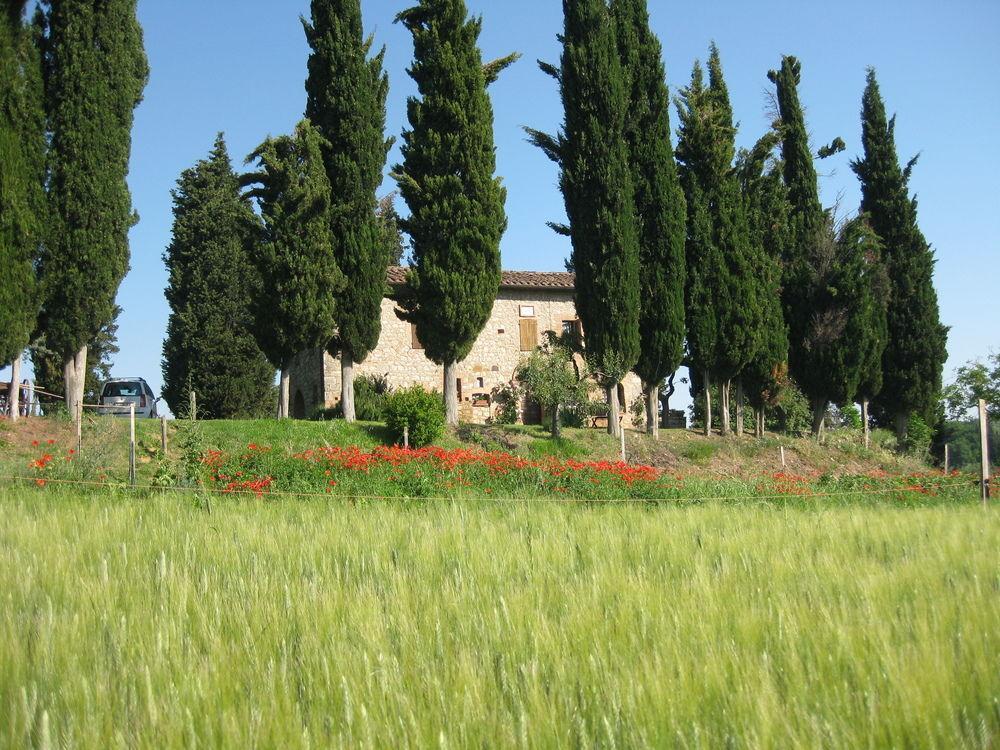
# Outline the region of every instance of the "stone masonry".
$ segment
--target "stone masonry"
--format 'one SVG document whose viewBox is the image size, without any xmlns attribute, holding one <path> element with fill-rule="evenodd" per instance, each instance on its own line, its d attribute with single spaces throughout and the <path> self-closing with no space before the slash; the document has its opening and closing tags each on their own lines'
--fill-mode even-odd
<svg viewBox="0 0 1000 750">
<path fill-rule="evenodd" d="M 560 333 L 567 328 L 577 329 L 579 325 L 573 300 L 573 273 L 504 272 L 500 290 L 490 318 L 467 358 L 457 366 L 460 398 L 460 418 L 466 422 L 482 423 L 491 415 L 492 407 L 476 396 L 489 395 L 494 387 L 510 382 L 518 363 L 541 343 L 546 330 Z M 355 364 L 355 377 L 367 374 L 386 375 L 393 388 L 419 385 L 429 390 L 443 388 L 443 367 L 428 360 L 414 334 L 412 325 L 397 318 L 394 301 L 386 297 L 381 304 L 382 331 L 378 345 L 363 362 Z M 341 390 L 341 362 L 320 349 L 299 354 L 289 368 L 293 417 L 302 418 L 312 415 L 318 408 L 331 408 L 339 402 Z M 642 394 L 638 377 L 630 372 L 623 383 L 626 406 Z M 388 271 L 388 283 L 395 288 L 404 283 L 405 269 L 394 267 Z M 538 421 L 537 409 L 522 403 L 521 416 L 526 421 Z"/>
</svg>

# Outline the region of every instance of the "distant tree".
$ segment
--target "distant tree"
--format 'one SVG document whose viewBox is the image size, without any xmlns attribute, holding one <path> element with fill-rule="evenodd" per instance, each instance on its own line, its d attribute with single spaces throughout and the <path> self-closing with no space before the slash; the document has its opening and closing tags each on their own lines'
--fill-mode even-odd
<svg viewBox="0 0 1000 750">
<path fill-rule="evenodd" d="M 241 195 L 239 177 L 234 173 L 223 136 L 219 133 L 210 156 L 182 173 L 172 194 L 174 218 L 171 241 L 163 257 L 170 278 L 165 294 L 170 311 L 163 351 L 163 396 L 175 415 L 187 414 L 190 390 L 196 391 L 199 417 L 226 418 L 270 415 L 274 372 L 254 338 L 251 301 L 260 295 L 260 281 L 249 259 L 250 247 L 261 227 L 248 199 Z"/>
<path fill-rule="evenodd" d="M 670 104 L 660 43 L 650 29 L 646 0 L 612 0 L 611 9 L 616 24 L 618 48 L 628 83 L 628 114 L 624 129 L 635 192 L 636 217 L 639 225 L 640 339 L 639 358 L 633 370 L 642 378 L 646 401 L 646 429 L 655 436 L 658 428 L 658 401 L 661 383 L 677 370 L 684 357 L 684 314 L 686 207 L 672 147 L 669 116 Z"/>
<path fill-rule="evenodd" d="M 958 368 L 954 381 L 943 389 L 943 399 L 949 419 L 956 421 L 967 419 L 974 409 L 978 408 L 978 400 L 985 400 L 991 417 L 1000 414 L 1000 353 L 994 353 L 988 357 L 986 362 L 979 360 L 970 361 Z"/>
<path fill-rule="evenodd" d="M 249 255 L 261 281 L 260 289 L 251 303 L 254 315 L 254 334 L 259 345 L 271 364 L 280 371 L 279 418 L 289 418 L 289 364 L 298 352 L 324 347 L 333 338 L 335 327 L 335 295 L 345 287 L 344 278 L 334 257 L 330 231 L 330 184 L 327 178 L 321 151 L 322 136 L 306 119 L 297 126 L 294 135 L 265 140 L 247 159 L 247 163 L 258 162 L 259 171 L 243 176 L 242 185 L 253 187 L 246 195 L 259 201 L 263 224 Z"/>
<path fill-rule="evenodd" d="M 869 69 L 862 104 L 862 133 L 865 158 L 853 161 L 852 166 L 860 181 L 862 193 L 861 211 L 869 216 L 872 227 L 881 240 L 890 287 L 887 321 L 888 338 L 883 357 L 883 386 L 875 402 L 878 411 L 888 416 L 894 424 L 900 443 L 904 442 L 909 416 L 914 413 L 920 414 L 928 423 L 932 422 L 942 380 L 942 369 L 947 357 L 947 328 L 941 324 L 936 292 L 933 285 L 934 254 L 917 225 L 917 200 L 910 197 L 908 183 L 916 158 L 903 167 L 899 165 L 894 138 L 895 117 L 888 119 L 874 69 Z"/>
<path fill-rule="evenodd" d="M 341 405 L 346 421 L 355 422 L 354 389 L 354 364 L 363 362 L 378 343 L 381 330 L 381 304 L 387 290 L 385 277 L 390 258 L 383 227 L 376 215 L 376 190 L 382 181 L 387 153 L 393 141 L 384 137 L 388 80 L 383 70 L 384 48 L 369 59 L 373 41 L 363 33 L 360 0 L 311 0 L 311 22 L 303 22 L 311 52 L 308 65 L 306 115 L 325 138 L 324 157 L 332 198 L 330 217 L 333 256 L 349 283 L 338 292 L 337 331 L 327 344 L 331 354 L 340 356 L 342 371 Z"/>
<path fill-rule="evenodd" d="M 883 360 L 888 338 L 888 327 L 887 318 L 890 295 L 890 287 L 887 270 L 884 263 L 881 241 L 871 229 L 868 217 L 863 215 L 860 220 L 864 222 L 868 232 L 868 253 L 865 259 L 863 276 L 860 293 L 858 314 L 862 321 L 860 328 L 861 336 L 856 343 L 861 350 L 861 362 L 856 398 L 861 404 L 861 420 L 866 448 L 869 444 L 871 423 L 870 406 L 871 400 L 880 394 L 883 386 Z"/>
<path fill-rule="evenodd" d="M 45 34 L 43 41 L 47 120 L 50 134 L 49 169 L 50 228 L 39 265 L 42 288 L 41 328 L 47 347 L 62 356 L 67 406 L 72 410 L 83 395 L 88 344 L 112 318 L 117 290 L 129 266 L 128 230 L 137 222 L 126 180 L 129 165 L 133 111 L 140 101 L 149 74 L 142 33 L 136 15 L 137 0 L 52 0 L 43 5 Z"/>
<path fill-rule="evenodd" d="M 560 437 L 560 411 L 567 406 L 587 402 L 589 388 L 586 380 L 581 377 L 573 363 L 573 351 L 556 340 L 551 338 L 518 365 L 514 378 L 521 383 L 527 395 L 547 410 L 551 420 L 551 433 L 554 438 Z"/>
<path fill-rule="evenodd" d="M 382 240 L 386 247 L 390 265 L 401 266 L 407 251 L 405 238 L 400 227 L 400 218 L 395 206 L 396 192 L 391 192 L 379 199 L 376 214 Z"/>
<path fill-rule="evenodd" d="M 791 374 L 809 399 L 814 413 L 813 432 L 818 435 L 822 427 L 828 401 L 841 401 L 853 396 L 857 373 L 852 384 L 850 374 L 829 369 L 834 363 L 843 363 L 845 355 L 840 348 L 852 344 L 837 340 L 847 322 L 844 297 L 837 298 L 831 291 L 848 282 L 842 274 L 841 246 L 838 242 L 831 222 L 820 202 L 817 175 L 797 88 L 801 78 L 801 64 L 794 56 L 783 56 L 780 70 L 769 71 L 768 78 L 776 86 L 782 144 L 783 174 L 789 202 L 789 231 L 784 263 L 782 300 L 789 332 L 789 363 Z M 819 153 L 825 157 L 843 149 L 839 138 Z M 846 396 L 838 397 L 845 383 L 850 386 Z"/>
<path fill-rule="evenodd" d="M 416 325 L 416 333 L 431 361 L 444 365 L 444 399 L 447 423 L 458 424 L 456 365 L 466 357 L 489 318 L 499 287 L 501 273 L 499 243 L 507 224 L 504 208 L 506 193 L 495 173 L 496 162 L 493 135 L 493 110 L 486 88 L 516 58 L 516 54 L 484 65 L 478 43 L 483 21 L 468 18 L 464 0 L 423 0 L 401 13 L 396 17 L 413 35 L 415 59 L 409 71 L 420 93 L 408 102 L 410 128 L 403 132 L 403 163 L 394 168 L 401 192 L 410 209 L 410 216 L 399 223 L 410 237 L 414 264 L 408 272 L 406 293 L 399 299 L 402 317 Z"/>
<path fill-rule="evenodd" d="M 20 383 L 20 360 L 35 327 L 39 306 L 34 266 L 39 254 L 45 226 L 45 121 L 42 92 L 41 63 L 31 27 L 24 24 L 25 0 L 9 0 L 0 11 L 0 270 L 0 364 L 12 362 L 11 384 Z M 11 419 L 17 419 L 19 390 L 11 385 Z"/>
<path fill-rule="evenodd" d="M 629 106 L 629 79 L 620 58 L 615 27 L 605 0 L 564 0 L 561 68 L 542 62 L 540 67 L 559 83 L 565 121 L 557 137 L 528 129 L 530 139 L 561 167 L 560 185 L 570 226 L 553 226 L 570 237 L 573 247 L 571 264 L 576 276 L 575 305 L 583 326 L 588 362 L 605 391 L 609 409 L 608 431 L 617 436 L 619 427 L 618 382 L 638 362 L 640 350 L 639 224 L 636 217 L 635 194 L 625 124 Z"/>
</svg>

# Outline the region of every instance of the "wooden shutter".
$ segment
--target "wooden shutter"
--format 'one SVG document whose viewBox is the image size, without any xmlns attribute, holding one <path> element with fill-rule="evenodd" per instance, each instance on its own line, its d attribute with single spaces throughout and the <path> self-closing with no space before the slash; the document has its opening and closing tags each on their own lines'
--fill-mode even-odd
<svg viewBox="0 0 1000 750">
<path fill-rule="evenodd" d="M 520 331 L 520 350 L 523 352 L 531 352 L 537 347 L 538 341 L 537 319 L 526 318 L 519 321 Z"/>
<path fill-rule="evenodd" d="M 423 350 L 424 347 L 417 337 L 417 329 L 415 323 L 410 323 L 411 333 L 411 348 L 415 350 Z"/>
</svg>

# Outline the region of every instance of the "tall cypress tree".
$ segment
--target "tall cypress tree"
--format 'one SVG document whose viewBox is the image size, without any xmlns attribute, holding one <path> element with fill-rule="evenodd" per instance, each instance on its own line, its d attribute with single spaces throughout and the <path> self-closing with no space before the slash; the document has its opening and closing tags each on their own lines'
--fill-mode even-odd
<svg viewBox="0 0 1000 750">
<path fill-rule="evenodd" d="M 39 267 L 43 288 L 43 309 L 40 323 L 47 347 L 62 356 L 68 406 L 73 410 L 83 394 L 87 344 L 112 318 L 117 290 L 129 266 L 128 231 L 137 221 L 127 183 L 133 113 L 141 98 L 148 75 L 142 32 L 136 17 L 136 0 L 49 0 L 45 3 L 47 35 L 44 42 L 48 127 L 50 132 L 49 193 L 51 227 Z"/>
<path fill-rule="evenodd" d="M 486 88 L 517 57 L 513 55 L 484 65 L 478 43 L 483 21 L 468 18 L 464 0 L 424 0 L 399 14 L 396 18 L 413 34 L 415 59 L 409 71 L 420 93 L 408 101 L 409 128 L 403 132 L 403 163 L 395 168 L 401 192 L 410 209 L 410 216 L 400 223 L 411 239 L 414 265 L 407 275 L 407 293 L 399 300 L 404 318 L 416 324 L 416 332 L 430 360 L 444 365 L 444 397 L 448 424 L 458 424 L 456 365 L 466 357 L 490 315 L 499 287 L 501 270 L 499 244 L 507 223 L 504 207 L 506 194 L 496 173 L 492 107 Z"/>
<path fill-rule="evenodd" d="M 853 395 L 850 368 L 854 357 L 839 350 L 845 346 L 855 346 L 851 340 L 843 340 L 840 333 L 847 324 L 848 297 L 840 287 L 855 283 L 844 275 L 843 267 L 847 262 L 841 251 L 853 245 L 838 244 L 831 221 L 820 204 L 817 176 L 797 88 L 801 78 L 801 64 L 794 56 L 783 56 L 780 70 L 769 71 L 768 77 L 776 86 L 781 129 L 785 184 L 789 201 L 789 235 L 783 270 L 783 304 L 789 331 L 789 363 L 792 376 L 810 400 L 813 411 L 813 433 L 820 433 L 827 404 L 831 399 L 839 403 Z M 839 138 L 820 151 L 820 156 L 826 156 L 844 148 Z M 834 292 L 840 288 L 839 298 Z"/>
<path fill-rule="evenodd" d="M 619 54 L 616 31 L 605 0 L 564 0 L 563 50 L 560 69 L 542 62 L 541 68 L 559 82 L 565 120 L 557 138 L 529 130 L 532 141 L 561 166 L 560 185 L 570 226 L 555 229 L 569 235 L 572 243 L 572 265 L 576 275 L 575 304 L 584 329 L 586 350 L 592 369 L 605 388 L 610 412 L 608 431 L 617 435 L 619 429 L 617 387 L 622 377 L 638 363 L 640 348 L 639 224 L 636 218 L 635 194 L 624 125 L 629 105 L 628 79 Z"/>
<path fill-rule="evenodd" d="M 643 381 L 647 401 L 646 414 L 647 432 L 655 435 L 659 424 L 658 414 L 659 392 L 662 381 L 677 370 L 683 358 L 685 316 L 684 312 L 686 207 L 672 147 L 669 114 L 670 104 L 660 43 L 651 30 L 646 0 L 612 0 L 611 9 L 615 21 L 619 53 L 629 85 L 627 111 L 624 132 L 629 151 L 639 232 L 640 304 L 639 325 L 640 339 L 639 358 L 634 369 Z"/>
<path fill-rule="evenodd" d="M 351 423 L 355 418 L 353 387 L 355 362 L 362 362 L 377 344 L 381 330 L 381 306 L 386 290 L 385 276 L 390 253 L 375 213 L 376 195 L 392 140 L 384 137 L 388 80 L 383 70 L 384 49 L 369 59 L 373 40 L 364 37 L 360 0 L 311 0 L 311 22 L 302 21 L 311 51 L 308 66 L 306 115 L 326 139 L 323 153 L 333 201 L 330 217 L 334 259 L 350 282 L 338 292 L 337 333 L 326 343 L 332 355 L 340 354 L 342 369 L 342 406 L 345 419 Z"/>
<path fill-rule="evenodd" d="M 700 64 L 695 63 L 690 86 L 682 91 L 679 106 L 681 125 L 678 146 L 678 157 L 689 208 L 687 245 L 688 281 L 687 293 L 689 362 L 700 370 L 706 401 L 706 434 L 710 433 L 710 391 L 713 380 L 719 384 L 722 433 L 729 433 L 729 384 L 751 360 L 759 344 L 763 322 L 761 264 L 755 253 L 739 181 L 734 165 L 736 128 L 717 46 L 712 44 L 708 63 L 709 83 L 706 88 Z"/>
<path fill-rule="evenodd" d="M 255 322 L 254 331 L 258 344 L 272 365 L 280 370 L 279 418 L 289 418 L 289 363 L 296 353 L 325 346 L 333 336 L 335 328 L 335 294 L 344 288 L 344 278 L 334 257 L 330 229 L 331 192 L 321 152 L 322 137 L 307 119 L 297 125 L 295 135 L 267 139 L 246 160 L 258 162 L 260 171 L 243 176 L 242 184 L 255 186 L 247 195 L 259 201 L 263 223 L 262 230 L 253 246 L 250 258 L 257 270 L 262 285 L 252 301 Z"/>
<path fill-rule="evenodd" d="M 260 224 L 247 198 L 241 195 L 239 177 L 234 173 L 222 134 L 218 136 L 209 158 L 184 171 L 172 193 L 174 219 L 171 242 L 163 257 L 170 277 L 165 295 L 171 310 L 163 350 L 163 396 L 175 415 L 187 414 L 190 390 L 196 391 L 199 417 L 221 418 L 271 415 L 273 371 L 254 338 L 251 300 L 260 295 L 260 282 L 249 259 L 250 248 Z"/>
<path fill-rule="evenodd" d="M 864 260 L 864 276 L 862 280 L 858 313 L 861 317 L 861 336 L 857 343 L 861 351 L 861 359 L 858 385 L 855 397 L 861 404 L 865 447 L 869 446 L 871 421 L 870 412 L 870 401 L 881 393 L 883 385 L 883 358 L 888 340 L 888 308 L 891 292 L 887 271 L 883 262 L 881 241 L 871 228 L 869 217 L 863 214 L 861 218 L 868 233 L 867 254 Z"/>
<path fill-rule="evenodd" d="M 38 309 L 34 263 L 38 256 L 45 224 L 45 122 L 42 104 L 41 65 L 30 27 L 23 25 L 25 0 L 9 0 L 0 10 L 0 270 L 0 364 L 11 362 L 11 418 L 17 419 L 21 357 L 35 326 Z"/>
<path fill-rule="evenodd" d="M 933 285 L 934 255 L 917 224 L 917 200 L 910 197 L 908 183 L 915 159 L 902 168 L 899 163 L 894 140 L 895 118 L 888 119 L 874 69 L 869 69 L 862 104 L 862 128 L 864 158 L 853 162 L 852 166 L 861 183 L 862 194 L 861 211 L 868 215 L 873 229 L 881 240 L 890 287 L 890 297 L 887 317 L 888 337 L 883 357 L 883 387 L 875 404 L 878 410 L 893 419 L 899 439 L 905 438 L 909 416 L 916 413 L 932 421 L 941 385 L 943 363 L 946 359 L 947 328 L 941 324 L 936 292 Z"/>
</svg>

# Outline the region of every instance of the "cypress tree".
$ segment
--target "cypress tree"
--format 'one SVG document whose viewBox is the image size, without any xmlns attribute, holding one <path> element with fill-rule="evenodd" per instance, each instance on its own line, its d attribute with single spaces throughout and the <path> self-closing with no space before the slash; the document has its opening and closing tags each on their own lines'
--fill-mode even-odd
<svg viewBox="0 0 1000 750">
<path fill-rule="evenodd" d="M 289 418 L 289 363 L 296 353 L 325 346 L 333 337 L 335 326 L 335 294 L 344 288 L 344 280 L 333 254 L 330 227 L 331 193 L 321 150 L 322 137 L 307 119 L 297 125 L 294 135 L 265 140 L 246 160 L 258 162 L 260 170 L 242 178 L 243 185 L 256 185 L 247 195 L 259 201 L 264 226 L 250 255 L 261 281 L 261 287 L 252 301 L 257 342 L 271 364 L 280 371 L 279 418 Z"/>
<path fill-rule="evenodd" d="M 384 49 L 369 59 L 373 40 L 364 37 L 360 0 L 311 0 L 311 22 L 302 21 L 311 51 L 308 66 L 306 115 L 326 139 L 323 152 L 333 202 L 329 213 L 334 259 L 350 282 L 338 292 L 337 329 L 326 345 L 331 354 L 342 359 L 342 409 L 347 422 L 355 421 L 353 364 L 362 362 L 378 343 L 381 330 L 381 304 L 387 290 L 385 277 L 390 258 L 383 230 L 375 214 L 377 189 L 381 182 L 387 154 L 393 141 L 384 137 L 388 80 L 383 70 Z"/>
<path fill-rule="evenodd" d="M 852 166 L 861 183 L 862 194 L 861 211 L 868 215 L 873 229 L 880 239 L 890 286 L 887 319 L 887 342 L 883 357 L 883 386 L 874 406 L 893 420 L 899 440 L 905 439 L 909 416 L 915 412 L 929 422 L 935 418 L 935 408 L 941 386 L 943 365 L 946 359 L 947 328 L 941 325 L 936 292 L 933 285 L 934 255 L 917 224 L 917 202 L 909 194 L 908 181 L 916 159 L 900 167 L 894 140 L 895 118 L 888 119 L 874 69 L 869 69 L 862 104 L 862 132 L 865 158 L 853 162 Z"/>
<path fill-rule="evenodd" d="M 576 275 L 575 305 L 584 329 L 586 353 L 593 372 L 605 388 L 609 409 L 609 433 L 619 434 L 617 386 L 623 376 L 638 363 L 640 348 L 639 230 L 625 124 L 629 103 L 629 83 L 620 56 L 614 23 L 605 0 L 564 0 L 563 48 L 560 69 L 542 62 L 541 69 L 559 82 L 565 120 L 557 138 L 529 129 L 530 139 L 561 167 L 560 185 L 570 226 L 554 228 L 570 236 L 572 247 L 571 263 Z"/>
<path fill-rule="evenodd" d="M 12 362 L 10 416 L 17 420 L 21 359 L 34 328 L 38 311 L 34 263 L 37 259 L 45 223 L 44 181 L 45 177 L 45 124 L 42 96 L 40 58 L 29 27 L 23 23 L 25 0 L 9 0 L 0 10 L 0 270 L 0 363 Z"/>
<path fill-rule="evenodd" d="M 730 382 L 751 361 L 760 343 L 763 319 L 761 263 L 755 252 L 737 173 L 734 166 L 736 128 L 717 46 L 712 44 L 708 63 L 709 85 L 705 87 L 700 65 L 696 62 L 690 86 L 682 91 L 679 106 L 681 125 L 677 151 L 689 207 L 687 254 L 689 282 L 687 291 L 689 324 L 689 358 L 702 372 L 706 402 L 706 415 L 710 415 L 710 388 L 714 379 L 719 385 L 722 434 L 729 433 Z M 710 416 L 706 417 L 706 433 L 710 432 Z"/>
<path fill-rule="evenodd" d="M 820 203 L 817 176 L 797 88 L 801 78 L 801 63 L 793 56 L 784 56 L 780 70 L 769 71 L 768 77 L 776 86 L 782 138 L 783 174 L 789 202 L 789 232 L 783 271 L 783 304 L 789 331 L 789 365 L 792 376 L 810 400 L 813 411 L 813 433 L 820 434 L 827 404 L 831 399 L 841 403 L 853 394 L 851 364 L 857 358 L 840 350 L 845 346 L 857 348 L 852 341 L 839 338 L 848 323 L 849 305 L 845 287 L 856 283 L 845 275 L 844 269 L 849 263 L 841 251 L 854 246 L 838 242 L 831 223 Z M 839 138 L 819 153 L 826 156 L 844 148 Z"/>
<path fill-rule="evenodd" d="M 50 232 L 38 267 L 44 290 L 40 325 L 47 347 L 62 356 L 68 407 L 73 410 L 81 397 L 85 379 L 87 343 L 112 319 L 118 287 L 129 267 L 128 231 L 137 221 L 126 180 L 129 164 L 133 113 L 141 98 L 148 75 L 142 32 L 136 17 L 136 0 L 49 0 L 45 5 L 44 67 L 46 76 L 46 109 L 50 134 L 49 177 Z"/>
<path fill-rule="evenodd" d="M 251 300 L 260 294 L 260 282 L 249 259 L 251 245 L 261 228 L 248 199 L 240 194 L 240 178 L 234 173 L 223 137 L 220 133 L 209 157 L 182 173 L 172 194 L 174 219 L 171 242 L 163 257 L 170 277 L 165 295 L 171 310 L 163 350 L 163 396 L 175 415 L 187 414 L 190 390 L 197 393 L 198 413 L 214 419 L 270 415 L 274 372 L 254 338 Z"/>
<path fill-rule="evenodd" d="M 633 370 L 642 378 L 647 401 L 646 416 L 647 432 L 655 435 L 659 424 L 658 415 L 659 392 L 662 381 L 677 370 L 683 357 L 685 315 L 684 311 L 686 207 L 672 147 L 669 114 L 670 104 L 660 43 L 650 29 L 646 0 L 613 0 L 611 8 L 616 25 L 619 53 L 629 85 L 627 111 L 624 132 L 629 154 L 639 232 L 640 303 L 639 320 L 640 345 L 639 358 Z"/>
<path fill-rule="evenodd" d="M 890 290 L 888 275 L 882 257 L 881 241 L 871 228 L 869 217 L 862 215 L 861 219 L 868 231 L 868 252 L 864 260 L 864 275 L 861 286 L 858 313 L 861 319 L 861 335 L 857 344 L 861 352 L 859 379 L 855 398 L 861 402 L 865 448 L 870 444 L 870 401 L 881 393 L 883 382 L 883 358 L 888 339 L 888 324 L 887 319 Z"/>
<path fill-rule="evenodd" d="M 506 193 L 495 173 L 492 106 L 486 88 L 516 56 L 510 56 L 484 65 L 478 45 L 482 24 L 481 18 L 468 19 L 464 0 L 424 0 L 402 12 L 396 17 L 413 35 L 415 60 L 409 71 L 418 88 L 419 96 L 408 99 L 409 128 L 403 132 L 403 163 L 394 170 L 411 215 L 400 223 L 411 239 L 414 265 L 407 275 L 407 291 L 399 301 L 404 318 L 412 322 L 430 360 L 444 365 L 444 398 L 448 424 L 458 424 L 456 364 L 465 358 L 489 318 L 499 287 L 501 270 L 499 244 L 507 223 L 504 208 Z"/>
</svg>

